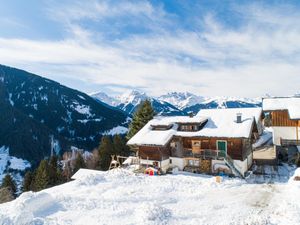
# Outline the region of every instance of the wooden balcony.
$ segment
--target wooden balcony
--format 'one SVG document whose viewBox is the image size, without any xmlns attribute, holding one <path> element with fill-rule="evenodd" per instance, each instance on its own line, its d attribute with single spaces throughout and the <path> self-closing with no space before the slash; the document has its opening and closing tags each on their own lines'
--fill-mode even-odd
<svg viewBox="0 0 300 225">
<path fill-rule="evenodd" d="M 281 146 L 285 147 L 292 146 L 300 146 L 300 140 L 295 140 L 281 139 Z"/>
<path fill-rule="evenodd" d="M 208 149 L 200 149 L 196 151 L 185 149 L 184 148 L 183 157 L 186 158 L 192 158 L 209 159 L 219 159 L 221 160 L 225 158 L 226 157 L 226 153 L 224 151 Z"/>
</svg>

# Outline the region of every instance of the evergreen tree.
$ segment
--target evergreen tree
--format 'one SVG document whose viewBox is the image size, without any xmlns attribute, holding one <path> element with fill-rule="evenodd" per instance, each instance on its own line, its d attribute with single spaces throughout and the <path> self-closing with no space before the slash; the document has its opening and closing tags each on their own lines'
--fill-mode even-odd
<svg viewBox="0 0 300 225">
<path fill-rule="evenodd" d="M 54 186 L 58 184 L 59 183 L 58 172 L 58 157 L 54 155 L 55 156 L 51 156 L 49 163 L 49 184 L 50 186 Z"/>
<path fill-rule="evenodd" d="M 131 138 L 154 117 L 155 113 L 149 100 L 144 100 L 146 101 L 142 102 L 138 109 L 134 114 L 132 121 L 129 127 L 129 131 L 127 135 L 127 139 L 129 140 Z"/>
<path fill-rule="evenodd" d="M 125 156 L 129 156 L 130 154 L 130 150 L 128 146 L 126 144 L 126 140 L 120 135 L 115 135 L 113 138 L 113 153 L 117 155 Z"/>
<path fill-rule="evenodd" d="M 86 168 L 86 165 L 84 160 L 81 154 L 79 153 L 77 156 L 74 167 L 74 173 L 75 173 L 81 168 Z"/>
<path fill-rule="evenodd" d="M 17 190 L 15 180 L 14 182 L 13 178 L 8 174 L 3 178 L 1 188 L 9 188 L 12 192 L 13 195 L 15 195 Z"/>
<path fill-rule="evenodd" d="M 23 184 L 23 192 L 26 192 L 31 190 L 32 189 L 31 187 L 33 179 L 33 175 L 32 172 L 28 171 L 28 173 L 27 171 L 24 177 Z"/>
<path fill-rule="evenodd" d="M 36 171 L 35 180 L 33 187 L 34 192 L 35 191 L 39 191 L 49 187 L 50 186 L 50 182 L 49 167 L 48 163 L 46 160 L 42 160 L 40 163 L 40 164 Z"/>
<path fill-rule="evenodd" d="M 113 146 L 110 136 L 103 136 L 101 140 L 101 143 L 99 149 L 99 165 L 101 170 L 108 170 L 111 160 L 111 155 L 115 154 L 114 153 Z"/>
<path fill-rule="evenodd" d="M 62 172 L 62 176 L 64 177 L 64 180 L 69 181 L 71 180 L 72 172 L 71 162 L 69 161 L 67 161 Z"/>
<path fill-rule="evenodd" d="M 15 198 L 12 190 L 10 189 L 12 188 L 6 187 L 4 188 L 0 188 L 0 204 L 11 201 Z"/>
</svg>

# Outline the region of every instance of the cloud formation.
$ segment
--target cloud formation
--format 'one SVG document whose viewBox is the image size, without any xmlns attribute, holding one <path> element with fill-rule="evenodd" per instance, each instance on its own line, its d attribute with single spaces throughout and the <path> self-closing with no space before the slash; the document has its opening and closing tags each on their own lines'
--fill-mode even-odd
<svg viewBox="0 0 300 225">
<path fill-rule="evenodd" d="M 56 23 L 60 23 L 64 29 L 64 37 L 58 40 L 35 40 L 24 37 L 8 38 L 0 37 L 0 62 L 6 64 L 29 70 L 56 80 L 75 88 L 88 92 L 103 90 L 113 93 L 120 93 L 129 88 L 137 87 L 153 95 L 157 95 L 170 91 L 188 91 L 207 96 L 223 95 L 230 96 L 256 97 L 269 93 L 275 95 L 288 95 L 298 92 L 299 88 L 296 84 L 300 83 L 300 28 L 298 12 L 299 8 L 292 5 L 273 4 L 267 8 L 261 3 L 237 5 L 230 5 L 229 13 L 221 18 L 218 13 L 210 8 L 203 10 L 204 5 L 198 4 L 194 6 L 205 12 L 198 15 L 187 10 L 184 15 L 193 18 L 188 27 L 181 20 L 180 12 L 173 10 L 168 10 L 166 3 L 155 4 L 151 1 L 99 1 L 93 0 L 88 4 L 84 1 L 51 3 L 45 11 L 45 15 Z M 224 22 L 224 18 L 238 15 L 239 23 L 235 24 Z"/>
</svg>

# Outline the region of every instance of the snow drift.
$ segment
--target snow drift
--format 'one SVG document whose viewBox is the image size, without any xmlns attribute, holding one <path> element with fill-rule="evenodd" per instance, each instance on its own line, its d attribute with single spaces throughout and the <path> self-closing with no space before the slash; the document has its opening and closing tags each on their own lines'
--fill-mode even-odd
<svg viewBox="0 0 300 225">
<path fill-rule="evenodd" d="M 214 177 L 202 175 L 190 175 L 184 174 L 160 176 L 154 176 L 137 175 L 125 170 L 116 169 L 108 172 L 81 170 L 74 176 L 75 180 L 71 182 L 36 193 L 29 192 L 22 194 L 19 198 L 12 202 L 0 205 L 0 224 L 300 224 L 299 210 L 300 185 L 294 181 L 284 183 L 266 184 L 250 184 L 243 180 L 226 178 L 220 183 L 216 183 Z"/>
</svg>

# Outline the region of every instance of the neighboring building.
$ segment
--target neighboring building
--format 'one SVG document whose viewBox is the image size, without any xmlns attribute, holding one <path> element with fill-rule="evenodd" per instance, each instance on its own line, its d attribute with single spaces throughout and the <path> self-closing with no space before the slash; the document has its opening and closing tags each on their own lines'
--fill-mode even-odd
<svg viewBox="0 0 300 225">
<path fill-rule="evenodd" d="M 175 117 L 157 117 L 149 122 L 133 137 L 126 143 L 136 150 L 138 155 L 141 159 L 141 164 L 148 165 L 156 165 L 164 171 L 176 167 L 180 170 L 191 171 L 189 172 L 217 173 L 221 171 L 241 176 L 243 176 L 252 164 L 252 145 L 259 137 L 263 130 L 261 122 L 262 116 L 262 108 L 240 108 L 236 109 L 210 109 L 202 110 L 194 117 L 185 116 Z"/>
<path fill-rule="evenodd" d="M 299 142 L 300 132 L 300 97 L 279 97 L 275 98 L 263 98 L 263 111 L 269 114 L 270 121 L 270 125 L 273 130 L 273 141 L 274 145 L 281 146 L 289 146 L 291 145 L 300 146 L 300 140 Z"/>
</svg>

